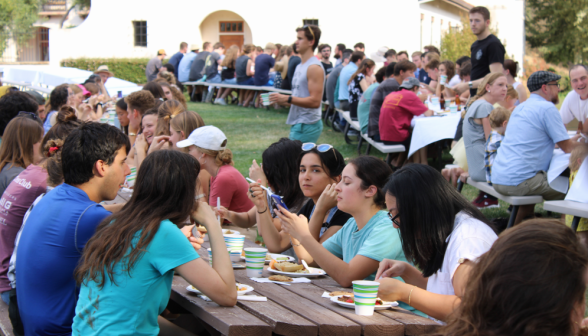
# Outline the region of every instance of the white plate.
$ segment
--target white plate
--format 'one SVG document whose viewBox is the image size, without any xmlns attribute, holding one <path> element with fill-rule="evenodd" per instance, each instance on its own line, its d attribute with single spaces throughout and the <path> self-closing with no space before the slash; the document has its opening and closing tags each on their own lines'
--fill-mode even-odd
<svg viewBox="0 0 588 336">
<path fill-rule="evenodd" d="M 388 309 L 392 307 L 398 306 L 398 303 L 395 301 L 391 302 L 385 301 L 383 301 L 383 305 L 376 305 L 374 306 L 374 310 L 384 310 Z M 343 307 L 347 308 L 354 309 L 355 307 L 354 303 L 343 302 L 338 300 L 339 296 L 334 296 L 330 298 L 331 301 L 336 303 Z"/>
<path fill-rule="evenodd" d="M 285 260 L 278 260 L 281 261 L 288 261 L 290 262 L 295 261 L 295 258 L 290 256 L 278 254 L 274 254 L 270 253 L 271 257 L 275 259 L 281 257 L 285 257 L 289 259 Z M 247 260 L 246 259 L 244 255 L 241 255 L 241 260 L 243 261 Z M 269 264 L 271 260 L 267 260 L 266 259 L 265 264 Z"/>
<path fill-rule="evenodd" d="M 254 290 L 254 288 L 250 286 L 243 284 L 238 284 L 240 288 L 241 287 L 245 287 L 246 289 L 242 291 L 238 291 L 238 296 L 243 295 L 250 292 Z M 190 292 L 198 294 L 202 294 L 202 292 L 195 288 L 191 285 L 188 285 L 186 289 Z"/>
<path fill-rule="evenodd" d="M 310 271 L 314 273 L 304 273 L 284 272 L 268 268 L 268 271 L 276 274 L 289 276 L 290 277 L 303 277 L 312 278 L 326 275 L 326 273 L 324 270 L 317 268 L 309 267 Z"/>
</svg>

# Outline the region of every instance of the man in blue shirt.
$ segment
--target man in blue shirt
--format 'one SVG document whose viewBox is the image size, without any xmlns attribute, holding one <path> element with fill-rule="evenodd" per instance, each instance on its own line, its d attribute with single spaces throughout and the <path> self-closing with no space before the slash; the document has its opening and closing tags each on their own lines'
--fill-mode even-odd
<svg viewBox="0 0 588 336">
<path fill-rule="evenodd" d="M 197 55 L 199 50 L 199 46 L 195 44 L 191 44 L 190 47 L 190 52 L 189 52 L 183 56 L 177 68 L 178 73 L 178 77 L 177 77 L 180 82 L 185 82 L 189 80 L 189 75 L 192 64 Z"/>
<path fill-rule="evenodd" d="M 27 335 L 63 335 L 70 334 L 79 290 L 74 279 L 74 272 L 85 244 L 94 233 L 96 228 L 110 213 L 99 202 L 114 199 L 130 170 L 126 162 L 126 158 L 130 147 L 128 137 L 115 127 L 99 123 L 87 123 L 72 132 L 66 139 L 62 148 L 62 162 L 64 183 L 51 191 L 34 207 L 21 234 L 16 265 L 16 272 L 18 280 L 17 299 L 20 313 Z"/>
<path fill-rule="evenodd" d="M 352 53 L 351 58 L 349 64 L 342 69 L 339 76 L 338 85 L 338 95 L 339 105 L 342 110 L 347 111 L 349 110 L 349 105 L 348 98 L 349 100 L 348 82 L 351 77 L 357 70 L 359 66 L 365 57 L 364 53 L 360 51 L 356 51 Z"/>
<path fill-rule="evenodd" d="M 185 42 L 181 42 L 180 47 L 180 49 L 177 53 L 172 56 L 168 62 L 169 64 L 173 65 L 174 69 L 174 75 L 175 75 L 177 79 L 179 73 L 178 68 L 179 64 L 186 53 L 188 48 L 188 44 Z"/>
<path fill-rule="evenodd" d="M 493 165 L 491 178 L 493 186 L 499 193 L 510 196 L 540 195 L 547 200 L 563 199 L 565 195 L 556 191 L 550 187 L 547 178 L 547 173 L 556 143 L 565 153 L 570 153 L 573 148 L 578 145 L 578 135 L 570 139 L 565 128 L 558 110 L 555 106 L 559 101 L 558 97 L 560 76 L 546 71 L 539 71 L 532 74 L 527 82 L 527 86 L 531 94 L 528 100 L 516 107 L 509 120 L 504 138 Z M 526 217 L 533 214 L 534 205 L 520 206 L 515 222 L 516 225 Z"/>
</svg>

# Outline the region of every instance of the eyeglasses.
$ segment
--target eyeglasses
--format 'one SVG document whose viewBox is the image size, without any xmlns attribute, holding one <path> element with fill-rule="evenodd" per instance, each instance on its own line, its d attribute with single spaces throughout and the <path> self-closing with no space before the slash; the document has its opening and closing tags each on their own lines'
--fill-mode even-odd
<svg viewBox="0 0 588 336">
<path fill-rule="evenodd" d="M 311 150 L 316 147 L 319 152 L 323 153 L 328 151 L 333 148 L 333 146 L 329 144 L 323 144 L 317 145 L 314 143 L 305 143 L 302 145 L 302 149 L 303 151 L 307 151 Z"/>
<path fill-rule="evenodd" d="M 551 83 L 548 83 L 544 85 L 557 86 L 558 90 L 560 88 L 560 84 L 558 83 L 552 84 L 554 83 L 549 84 Z"/>
<path fill-rule="evenodd" d="M 393 223 L 398 226 L 400 226 L 400 222 L 397 220 L 399 216 L 399 212 L 396 216 L 392 216 L 391 211 L 391 209 L 388 213 L 388 216 Z"/>
<path fill-rule="evenodd" d="M 31 112 L 21 111 L 20 111 L 17 116 L 25 117 L 33 120 L 38 121 L 40 120 L 37 114 Z"/>
<path fill-rule="evenodd" d="M 316 40 L 314 33 L 312 29 L 309 25 L 304 25 L 303 28 L 305 29 L 309 28 L 308 29 L 310 32 L 313 38 L 313 41 L 317 41 Z"/>
</svg>

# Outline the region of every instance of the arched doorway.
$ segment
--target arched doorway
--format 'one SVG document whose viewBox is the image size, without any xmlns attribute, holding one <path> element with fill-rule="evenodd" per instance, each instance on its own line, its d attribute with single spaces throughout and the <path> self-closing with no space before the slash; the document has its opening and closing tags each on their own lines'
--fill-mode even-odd
<svg viewBox="0 0 588 336">
<path fill-rule="evenodd" d="M 250 27 L 244 19 L 239 15 L 231 11 L 222 10 L 211 13 L 204 19 L 200 25 L 200 30 L 203 42 L 212 42 L 210 43 L 222 42 L 225 46 L 227 48 L 234 44 L 242 48 L 243 44 L 247 44 L 252 43 L 252 35 Z"/>
</svg>

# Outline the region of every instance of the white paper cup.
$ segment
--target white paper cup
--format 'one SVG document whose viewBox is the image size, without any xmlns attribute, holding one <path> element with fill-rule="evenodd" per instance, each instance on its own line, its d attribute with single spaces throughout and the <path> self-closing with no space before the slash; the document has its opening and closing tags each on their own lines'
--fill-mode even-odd
<svg viewBox="0 0 588 336">
<path fill-rule="evenodd" d="M 440 75 L 440 80 L 439 84 L 441 85 L 445 85 L 447 82 L 447 75 Z"/>
<path fill-rule="evenodd" d="M 440 103 L 439 98 L 440 97 L 432 97 L 431 99 L 431 103 L 435 105 L 438 105 Z"/>
<path fill-rule="evenodd" d="M 232 262 L 239 262 L 243 248 L 245 236 L 241 235 L 234 234 L 236 235 L 223 235 L 227 247 L 230 251 L 230 257 Z"/>
<path fill-rule="evenodd" d="M 265 258 L 268 251 L 266 248 L 244 248 L 246 264 L 246 271 L 248 277 L 261 277 L 262 273 L 265 263 Z"/>
<path fill-rule="evenodd" d="M 357 315 L 368 316 L 374 315 L 373 314 L 379 286 L 379 283 L 374 281 L 352 281 L 354 295 L 355 311 Z"/>
</svg>

